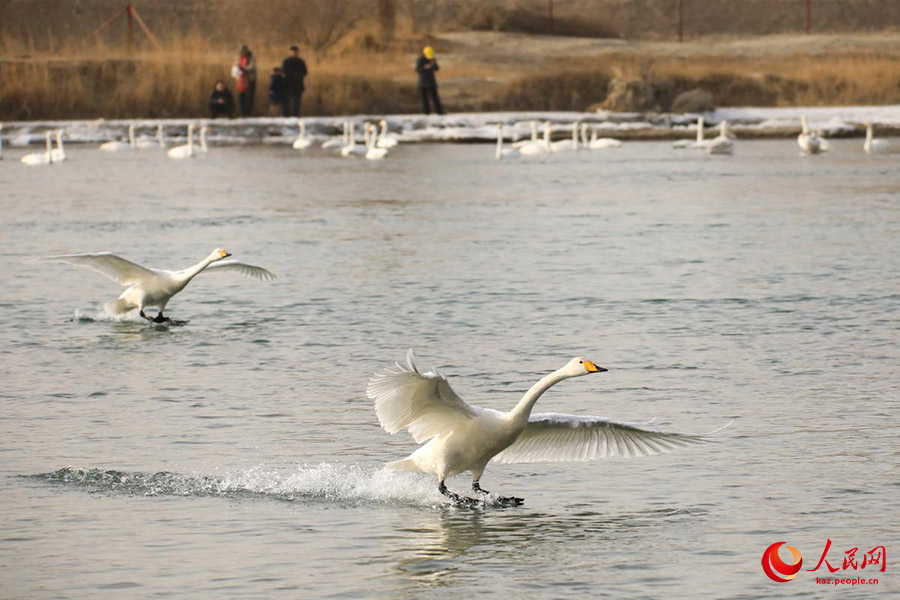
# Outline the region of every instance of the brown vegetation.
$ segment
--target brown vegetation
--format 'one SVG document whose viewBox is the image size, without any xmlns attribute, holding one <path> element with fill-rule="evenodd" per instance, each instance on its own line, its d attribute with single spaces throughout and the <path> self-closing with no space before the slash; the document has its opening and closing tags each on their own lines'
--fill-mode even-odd
<svg viewBox="0 0 900 600">
<path fill-rule="evenodd" d="M 248 42 L 258 58 L 257 114 L 264 114 L 268 74 L 284 58 L 288 44 L 299 42 L 310 67 L 303 113 L 311 115 L 416 112 L 418 105 L 412 61 L 425 42 L 438 47 L 442 95 L 449 110 L 583 110 L 598 103 L 624 110 L 669 110 L 678 94 L 691 90 L 706 91 L 718 106 L 753 105 L 761 106 L 879 104 L 900 103 L 900 35 L 744 38 L 711 38 L 682 44 L 472 32 L 433 34 L 423 33 L 421 23 L 454 23 L 453 27 L 539 31 L 545 17 L 530 0 L 415 2 L 418 28 L 414 34 L 408 2 L 396 0 L 276 0 L 255 6 L 233 0 L 218 2 L 218 21 L 200 10 L 204 5 L 185 0 L 166 17 L 144 18 L 162 40 L 163 50 L 155 50 L 138 37 L 134 54 L 128 53 L 120 26 L 84 43 L 83 36 L 96 25 L 99 7 L 111 5 L 112 0 L 78 0 L 81 27 L 35 39 L 6 29 L 0 41 L 0 119 L 171 117 L 193 117 L 205 114 L 205 102 L 215 79 L 228 77 L 238 43 Z M 597 19 L 574 19 L 573 8 L 584 5 L 584 0 L 559 1 L 553 30 L 605 35 Z M 0 0 L 0 6 L 34 6 L 46 0 Z M 136 2 L 139 10 L 160 11 L 160 4 Z M 621 9 L 638 0 L 602 0 Z M 651 8 L 660 6 L 655 0 L 641 0 Z M 700 10 L 693 0 L 684 3 Z"/>
</svg>

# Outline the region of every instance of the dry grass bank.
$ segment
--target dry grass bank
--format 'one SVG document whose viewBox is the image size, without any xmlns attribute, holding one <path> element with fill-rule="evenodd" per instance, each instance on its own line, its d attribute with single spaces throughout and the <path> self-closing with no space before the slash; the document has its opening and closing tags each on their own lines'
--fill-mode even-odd
<svg viewBox="0 0 900 600">
<path fill-rule="evenodd" d="M 900 40 L 887 48 L 871 45 L 811 53 L 788 48 L 782 53 L 741 52 L 727 55 L 710 52 L 708 44 L 678 45 L 680 55 L 668 48 L 611 46 L 603 51 L 587 45 L 573 61 L 572 42 L 561 41 L 558 53 L 551 52 L 555 38 L 501 38 L 497 44 L 464 44 L 439 37 L 432 42 L 440 49 L 442 95 L 450 111 L 483 110 L 582 110 L 606 100 L 614 80 L 641 80 L 652 93 L 652 103 L 635 109 L 668 110 L 678 93 L 697 88 L 708 90 L 718 106 L 754 105 L 759 106 L 885 104 L 900 104 Z M 61 44 L 41 52 L 8 38 L 0 42 L 0 120 L 67 118 L 196 117 L 205 115 L 207 98 L 214 81 L 222 77 L 233 87 L 229 74 L 234 54 L 230 48 L 211 48 L 208 40 L 195 34 L 165 41 L 165 51 L 141 51 L 131 58 L 99 41 L 90 46 Z M 372 33 L 363 29 L 352 33 L 325 55 L 305 53 L 310 69 L 303 113 L 310 115 L 414 112 L 419 109 L 412 63 L 422 38 L 396 39 L 390 44 L 380 44 Z M 266 115 L 268 75 L 284 56 L 282 45 L 252 45 L 259 60 L 256 114 Z"/>
</svg>

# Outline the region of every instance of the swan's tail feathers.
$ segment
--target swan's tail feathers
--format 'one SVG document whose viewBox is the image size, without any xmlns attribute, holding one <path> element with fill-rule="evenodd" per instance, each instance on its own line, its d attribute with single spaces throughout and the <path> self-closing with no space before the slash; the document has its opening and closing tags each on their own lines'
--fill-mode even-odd
<svg viewBox="0 0 900 600">
<path fill-rule="evenodd" d="M 137 307 L 129 301 L 119 297 L 119 299 L 105 303 L 104 307 L 107 313 L 118 316 L 119 315 L 123 315 Z"/>
<path fill-rule="evenodd" d="M 390 462 L 385 465 L 385 468 L 390 469 L 411 471 L 416 472 L 420 472 L 420 470 L 411 457 L 407 457 L 407 458 L 395 461 Z"/>
</svg>

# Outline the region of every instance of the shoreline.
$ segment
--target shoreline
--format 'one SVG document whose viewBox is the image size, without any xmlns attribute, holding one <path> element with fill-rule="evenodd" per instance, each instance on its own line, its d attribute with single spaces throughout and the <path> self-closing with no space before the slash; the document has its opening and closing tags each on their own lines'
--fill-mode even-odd
<svg viewBox="0 0 900 600">
<path fill-rule="evenodd" d="M 303 118 L 310 137 L 317 141 L 340 134 L 343 122 L 348 121 L 358 128 L 363 123 L 386 119 L 391 132 L 403 143 L 489 143 L 497 141 L 497 123 L 503 123 L 505 140 L 518 140 L 530 137 L 530 121 L 550 122 L 553 139 L 564 139 L 571 134 L 572 123 L 579 121 L 597 128 L 598 135 L 633 141 L 689 139 L 695 136 L 697 117 L 704 116 L 707 134 L 715 135 L 719 121 L 726 120 L 741 139 L 778 139 L 796 136 L 800 130 L 799 118 L 802 113 L 809 117 L 811 127 L 827 137 L 861 137 L 865 135 L 865 123 L 870 121 L 882 137 L 900 136 L 900 105 L 885 106 L 768 108 L 748 107 L 724 108 L 700 114 L 537 111 L 456 113 L 442 116 L 430 116 L 410 114 Z M 4 146 L 21 147 L 43 143 L 46 130 L 65 129 L 68 143 L 88 144 L 123 138 L 128 124 L 135 123 L 138 136 L 154 136 L 159 123 L 166 129 L 166 140 L 184 140 L 184 129 L 189 123 L 209 125 L 208 138 L 220 145 L 277 145 L 291 143 L 297 136 L 297 119 L 292 117 L 253 117 L 229 119 L 122 119 L 11 121 L 3 123 Z"/>
</svg>

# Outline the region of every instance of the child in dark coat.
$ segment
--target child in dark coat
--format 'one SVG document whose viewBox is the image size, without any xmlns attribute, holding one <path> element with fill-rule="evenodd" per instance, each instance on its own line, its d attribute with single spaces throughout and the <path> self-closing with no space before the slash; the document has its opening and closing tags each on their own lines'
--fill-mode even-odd
<svg viewBox="0 0 900 600">
<path fill-rule="evenodd" d="M 285 101 L 285 78 L 282 68 L 276 67 L 270 77 L 270 81 L 268 94 L 269 106 L 269 114 L 272 116 L 277 116 L 282 114 L 284 99 Z"/>
</svg>

